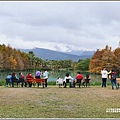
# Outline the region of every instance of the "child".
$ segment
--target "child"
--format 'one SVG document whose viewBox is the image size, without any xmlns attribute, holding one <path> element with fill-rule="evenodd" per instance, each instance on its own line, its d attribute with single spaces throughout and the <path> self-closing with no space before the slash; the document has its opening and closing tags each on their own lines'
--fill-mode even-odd
<svg viewBox="0 0 120 120">
<path fill-rule="evenodd" d="M 60 86 L 59 87 L 60 89 L 63 84 L 63 78 L 62 80 L 59 76 L 57 80 L 56 79 L 56 84 Z"/>
</svg>

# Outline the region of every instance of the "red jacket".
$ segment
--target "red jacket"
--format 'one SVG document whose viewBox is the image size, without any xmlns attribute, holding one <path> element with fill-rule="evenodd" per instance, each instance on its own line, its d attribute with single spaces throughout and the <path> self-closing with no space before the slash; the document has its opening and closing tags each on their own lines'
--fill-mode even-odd
<svg viewBox="0 0 120 120">
<path fill-rule="evenodd" d="M 26 77 L 26 79 L 28 78 L 32 78 L 34 77 L 30 74 L 29 73 Z"/>
<path fill-rule="evenodd" d="M 83 78 L 82 74 L 77 74 L 76 79 L 78 79 L 82 80 Z"/>
</svg>

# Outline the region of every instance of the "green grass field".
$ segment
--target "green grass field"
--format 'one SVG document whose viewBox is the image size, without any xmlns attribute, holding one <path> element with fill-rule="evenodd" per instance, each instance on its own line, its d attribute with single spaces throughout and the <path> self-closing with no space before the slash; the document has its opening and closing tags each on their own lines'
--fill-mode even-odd
<svg viewBox="0 0 120 120">
<path fill-rule="evenodd" d="M 8 88 L 1 86 L 0 89 L 0 118 L 119 118 L 120 116 L 120 89 L 116 90 L 116 89 L 112 90 L 110 85 L 105 88 L 101 88 L 101 86 L 90 86 L 87 88 L 82 87 L 80 88 L 68 88 L 70 87 L 64 88 L 58 88 L 58 86 L 48 86 L 48 88 L 44 88 L 44 90 L 42 87 L 36 88 L 38 87 L 32 88 Z M 114 109 L 116 108 L 119 109 L 119 112 L 106 112 L 106 110 L 111 108 Z"/>
</svg>

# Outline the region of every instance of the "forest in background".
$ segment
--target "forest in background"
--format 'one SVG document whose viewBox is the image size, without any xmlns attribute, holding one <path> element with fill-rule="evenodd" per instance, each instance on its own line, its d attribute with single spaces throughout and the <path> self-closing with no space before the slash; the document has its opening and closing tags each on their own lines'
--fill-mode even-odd
<svg viewBox="0 0 120 120">
<path fill-rule="evenodd" d="M 80 59 L 79 58 L 78 62 L 73 62 L 73 60 L 72 59 L 66 60 L 43 60 L 40 58 L 34 55 L 33 51 L 29 51 L 28 53 L 22 52 L 20 50 L 16 50 L 15 48 L 10 47 L 10 45 L 7 45 L 7 46 L 3 44 L 4 45 L 0 45 L 0 70 L 3 71 L 9 70 L 11 71 L 20 70 L 25 70 L 25 71 L 38 69 L 40 70 L 44 69 L 53 70 L 67 69 L 72 70 L 77 70 L 88 71 L 92 73 L 100 73 L 101 69 L 104 67 L 106 67 L 108 70 L 115 69 L 119 74 L 120 70 L 120 49 L 119 47 L 112 51 L 111 46 L 110 48 L 107 44 L 105 48 L 101 50 L 97 49 L 92 58 Z"/>
<path fill-rule="evenodd" d="M 5 71 L 8 70 L 12 71 L 19 70 L 23 70 L 27 71 L 30 70 L 34 70 L 38 69 L 40 70 L 44 69 L 51 70 L 56 70 L 65 69 L 74 70 L 80 68 L 78 67 L 77 66 L 78 62 L 73 62 L 73 60 L 72 59 L 64 60 L 47 60 L 49 59 L 44 60 L 40 58 L 39 57 L 34 55 L 33 51 L 29 51 L 28 53 L 22 52 L 20 50 L 16 50 L 15 48 L 10 47 L 10 45 L 7 45 L 7 46 L 3 44 L 4 45 L 0 45 L 0 67 L 1 71 Z M 88 63 L 85 64 L 87 64 L 87 68 L 82 66 L 83 67 L 79 67 L 84 70 L 88 69 Z M 90 61 L 90 57 L 89 59 L 85 59 L 89 62 Z M 85 61 L 83 60 L 79 60 L 79 62 Z"/>
</svg>

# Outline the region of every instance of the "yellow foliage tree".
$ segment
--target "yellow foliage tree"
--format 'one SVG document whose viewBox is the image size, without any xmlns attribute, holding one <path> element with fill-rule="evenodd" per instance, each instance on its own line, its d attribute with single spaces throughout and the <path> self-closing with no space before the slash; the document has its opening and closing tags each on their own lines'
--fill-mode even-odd
<svg viewBox="0 0 120 120">
<path fill-rule="evenodd" d="M 10 56 L 8 60 L 9 60 L 9 67 L 11 70 L 15 70 L 17 65 L 17 63 L 16 59 L 13 58 L 13 56 Z"/>
</svg>

